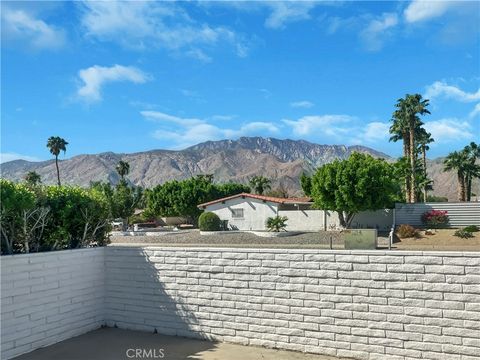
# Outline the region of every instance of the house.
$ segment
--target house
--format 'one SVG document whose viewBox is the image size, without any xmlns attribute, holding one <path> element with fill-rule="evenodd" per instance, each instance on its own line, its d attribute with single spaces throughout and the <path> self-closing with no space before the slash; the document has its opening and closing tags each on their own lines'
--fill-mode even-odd
<svg viewBox="0 0 480 360">
<path fill-rule="evenodd" d="M 226 228 L 234 230 L 250 230 L 257 231 L 266 230 L 266 222 L 269 217 L 284 216 L 288 217 L 286 230 L 291 231 L 314 231 L 339 229 L 340 225 L 337 213 L 332 211 L 313 209 L 313 203 L 310 198 L 281 198 L 245 193 L 238 194 L 197 205 L 200 209 L 217 214 L 222 221 L 226 224 Z M 374 228 L 385 231 L 391 228 L 393 221 L 393 209 L 366 211 L 356 215 L 351 225 L 352 228 Z"/>
<path fill-rule="evenodd" d="M 288 217 L 287 226 L 287 230 L 296 231 L 315 231 L 322 230 L 324 225 L 323 211 L 316 210 L 312 210 L 313 203 L 310 198 L 281 198 L 245 193 L 239 194 L 219 199 L 198 205 L 200 209 L 217 214 L 222 221 L 226 222 L 228 228 L 236 230 L 266 230 L 266 222 L 269 217 L 284 216 Z"/>
</svg>

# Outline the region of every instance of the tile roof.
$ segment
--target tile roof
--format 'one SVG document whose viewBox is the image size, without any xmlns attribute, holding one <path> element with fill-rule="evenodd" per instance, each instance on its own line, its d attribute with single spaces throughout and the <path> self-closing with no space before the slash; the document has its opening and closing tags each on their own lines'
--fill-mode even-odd
<svg viewBox="0 0 480 360">
<path fill-rule="evenodd" d="M 238 194 L 204 203 L 198 205 L 199 208 L 203 208 L 210 205 L 222 202 L 240 197 L 247 198 L 247 197 L 264 201 L 282 204 L 297 203 L 312 203 L 311 199 L 307 197 L 293 198 L 283 198 L 267 196 L 247 193 Z"/>
</svg>

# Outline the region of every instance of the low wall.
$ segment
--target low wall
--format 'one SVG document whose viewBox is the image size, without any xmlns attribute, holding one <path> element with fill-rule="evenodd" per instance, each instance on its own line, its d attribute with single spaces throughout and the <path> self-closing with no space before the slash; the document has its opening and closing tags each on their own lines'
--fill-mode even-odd
<svg viewBox="0 0 480 360">
<path fill-rule="evenodd" d="M 105 248 L 94 248 L 9 256 L 2 256 L 0 260 L 1 264 L 1 359 L 7 359 L 25 353 L 40 347 L 46 346 L 100 327 L 104 320 L 105 279 L 104 274 L 104 256 Z"/>
<path fill-rule="evenodd" d="M 480 202 L 443 202 L 439 203 L 419 203 L 409 204 L 399 203 L 395 204 L 395 221 L 396 225 L 405 224 L 409 224 L 413 226 L 423 226 L 421 219 L 422 214 L 431 210 L 443 210 L 448 212 L 449 220 L 449 225 L 453 227 L 461 227 L 471 225 L 475 225 L 480 226 Z"/>
<path fill-rule="evenodd" d="M 107 285 L 106 298 L 106 317 L 108 325 L 189 337 L 197 337 L 244 344 L 264 346 L 360 359 L 439 359 L 458 360 L 477 359 L 480 351 L 480 253 L 352 251 L 242 249 L 168 248 L 112 248 L 106 252 Z"/>
<path fill-rule="evenodd" d="M 467 360 L 478 359 L 480 348 L 480 253 L 441 252 L 353 251 L 304 249 L 300 250 L 280 249 L 113 247 L 2 257 L 1 291 L 2 295 L 2 359 L 8 358 L 82 333 L 106 323 L 110 326 L 192 337 L 362 359 L 424 359 Z"/>
</svg>

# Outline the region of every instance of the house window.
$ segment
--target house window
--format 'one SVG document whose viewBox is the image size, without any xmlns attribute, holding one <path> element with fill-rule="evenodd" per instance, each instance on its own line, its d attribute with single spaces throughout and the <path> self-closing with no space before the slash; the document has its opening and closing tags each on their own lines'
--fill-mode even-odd
<svg viewBox="0 0 480 360">
<path fill-rule="evenodd" d="M 232 218 L 243 218 L 244 216 L 244 209 L 231 209 L 232 213 Z"/>
</svg>

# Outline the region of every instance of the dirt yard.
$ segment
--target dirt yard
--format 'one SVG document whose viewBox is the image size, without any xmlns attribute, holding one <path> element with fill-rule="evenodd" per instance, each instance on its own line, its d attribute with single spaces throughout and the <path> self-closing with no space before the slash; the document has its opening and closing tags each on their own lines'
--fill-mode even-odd
<svg viewBox="0 0 480 360">
<path fill-rule="evenodd" d="M 425 231 L 421 230 L 418 237 L 414 238 L 408 238 L 400 239 L 397 235 L 394 243 L 394 247 L 399 250 L 433 250 L 464 251 L 480 251 L 480 232 L 473 232 L 474 237 L 465 239 L 457 237 L 452 234 L 458 229 L 441 229 L 433 232 L 433 235 L 425 235 Z"/>
</svg>

